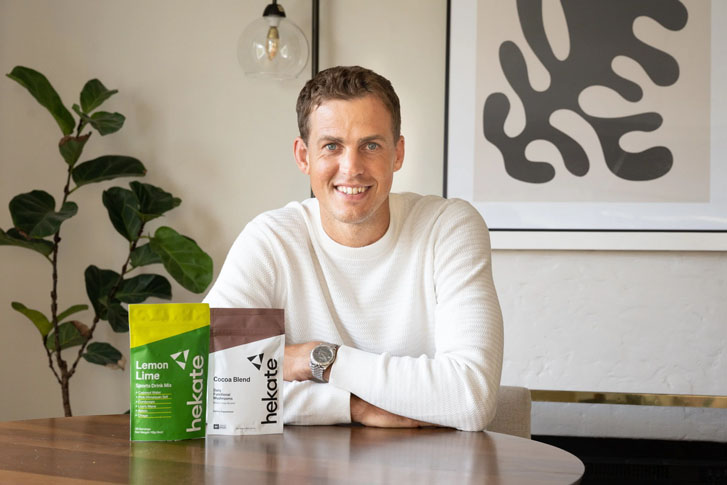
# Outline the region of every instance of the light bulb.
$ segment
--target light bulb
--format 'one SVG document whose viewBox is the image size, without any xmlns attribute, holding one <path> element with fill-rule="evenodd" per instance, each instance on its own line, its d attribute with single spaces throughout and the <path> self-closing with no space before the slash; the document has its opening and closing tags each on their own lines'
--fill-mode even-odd
<svg viewBox="0 0 727 485">
<path fill-rule="evenodd" d="M 279 35 L 278 28 L 274 26 L 271 26 L 268 31 L 266 48 L 268 59 L 270 60 L 274 59 L 277 54 L 279 46 Z"/>
<path fill-rule="evenodd" d="M 267 77 L 277 79 L 287 79 L 296 77 L 306 65 L 308 56 L 308 46 L 307 41 L 301 30 L 293 23 L 286 18 L 283 8 L 275 2 L 267 6 L 264 15 L 247 26 L 241 35 L 238 44 L 238 59 L 246 75 L 258 77 Z"/>
<path fill-rule="evenodd" d="M 278 51 L 279 43 L 279 33 L 277 27 L 273 26 L 269 28 L 267 36 L 267 55 L 270 60 L 274 59 Z"/>
</svg>

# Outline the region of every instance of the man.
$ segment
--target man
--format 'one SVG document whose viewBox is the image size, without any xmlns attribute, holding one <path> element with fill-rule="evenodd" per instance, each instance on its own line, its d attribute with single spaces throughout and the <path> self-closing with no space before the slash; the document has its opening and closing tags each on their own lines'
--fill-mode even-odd
<svg viewBox="0 0 727 485">
<path fill-rule="evenodd" d="M 300 135 L 293 144 L 297 167 L 309 177 L 315 198 L 262 214 L 247 225 L 233 245 L 217 281 L 205 300 L 213 307 L 270 307 L 286 309 L 284 416 L 286 424 L 328 424 L 354 422 L 383 427 L 447 426 L 465 430 L 483 430 L 493 417 L 501 370 L 503 337 L 502 318 L 491 276 L 489 236 L 480 214 L 466 202 L 412 194 L 390 194 L 394 173 L 402 167 L 405 142 L 400 133 L 399 99 L 388 80 L 362 67 L 337 67 L 323 71 L 307 83 L 298 97 L 297 110 Z"/>
</svg>

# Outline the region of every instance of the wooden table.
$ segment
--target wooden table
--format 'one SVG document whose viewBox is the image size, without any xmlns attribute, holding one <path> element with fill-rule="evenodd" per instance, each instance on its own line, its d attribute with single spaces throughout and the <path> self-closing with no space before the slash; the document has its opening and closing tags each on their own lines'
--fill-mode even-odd
<svg viewBox="0 0 727 485">
<path fill-rule="evenodd" d="M 463 432 L 440 428 L 410 429 L 381 429 L 351 426 L 286 427 L 283 435 L 223 437 L 173 442 L 129 442 L 129 417 L 115 415 L 41 419 L 0 423 L 0 483 L 151 483 L 195 484 L 260 483 L 430 483 L 563 484 L 579 483 L 585 467 L 579 459 L 563 450 L 538 442 L 497 433 Z"/>
</svg>

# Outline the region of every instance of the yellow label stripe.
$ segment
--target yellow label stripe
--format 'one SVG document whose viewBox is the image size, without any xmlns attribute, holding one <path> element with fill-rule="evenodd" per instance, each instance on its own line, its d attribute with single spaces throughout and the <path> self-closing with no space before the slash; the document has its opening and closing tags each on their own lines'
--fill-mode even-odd
<svg viewBox="0 0 727 485">
<path fill-rule="evenodd" d="M 209 305 L 205 303 L 185 303 L 181 304 L 129 304 L 130 344 L 130 348 L 134 348 L 204 327 L 210 325 L 210 316 Z"/>
</svg>

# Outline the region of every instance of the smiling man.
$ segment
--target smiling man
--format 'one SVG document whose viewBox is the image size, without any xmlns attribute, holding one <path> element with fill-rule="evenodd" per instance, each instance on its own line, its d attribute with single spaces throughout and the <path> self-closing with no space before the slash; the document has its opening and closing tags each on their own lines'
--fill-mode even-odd
<svg viewBox="0 0 727 485">
<path fill-rule="evenodd" d="M 503 331 L 501 314 L 492 279 L 488 231 L 479 213 L 466 202 L 412 194 L 390 194 L 394 175 L 403 165 L 405 148 L 398 97 L 387 79 L 362 67 L 336 67 L 321 72 L 304 86 L 296 105 L 300 135 L 293 144 L 297 167 L 309 177 L 315 198 L 262 214 L 248 224 L 233 245 L 214 286 L 205 299 L 212 307 L 269 307 L 286 309 L 284 416 L 286 424 L 329 424 L 355 422 L 382 427 L 446 426 L 464 430 L 483 430 L 493 417 L 502 364 Z"/>
</svg>

